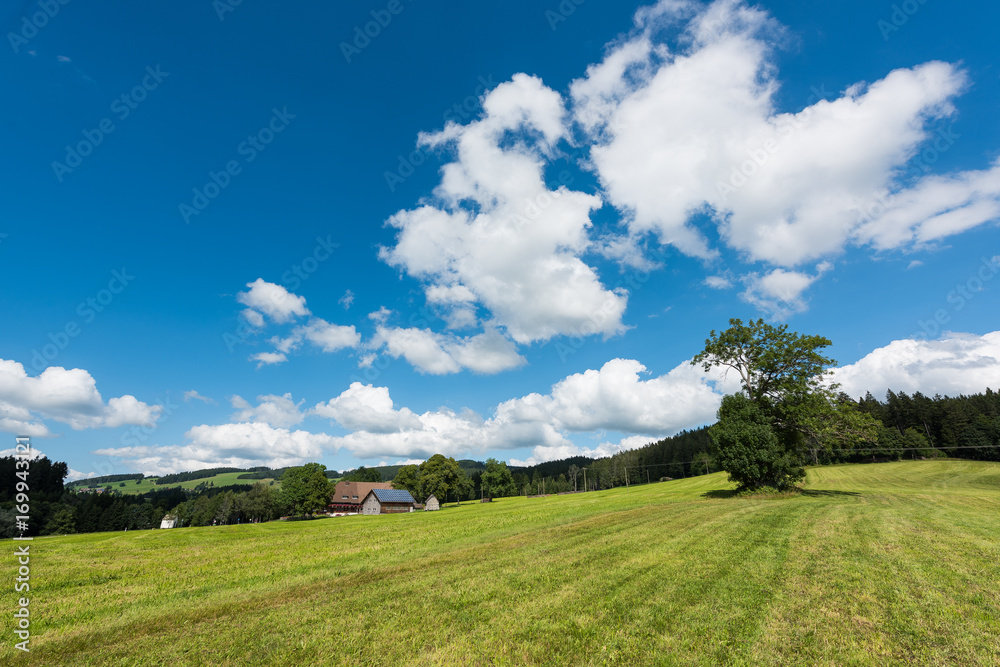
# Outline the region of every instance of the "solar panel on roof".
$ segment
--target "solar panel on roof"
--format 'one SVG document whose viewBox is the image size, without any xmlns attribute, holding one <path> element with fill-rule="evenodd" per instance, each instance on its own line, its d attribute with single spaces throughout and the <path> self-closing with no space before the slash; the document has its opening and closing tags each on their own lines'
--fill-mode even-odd
<svg viewBox="0 0 1000 667">
<path fill-rule="evenodd" d="M 373 489 L 372 491 L 380 502 L 398 502 L 411 503 L 415 501 L 411 494 L 406 490 L 386 489 Z"/>
</svg>

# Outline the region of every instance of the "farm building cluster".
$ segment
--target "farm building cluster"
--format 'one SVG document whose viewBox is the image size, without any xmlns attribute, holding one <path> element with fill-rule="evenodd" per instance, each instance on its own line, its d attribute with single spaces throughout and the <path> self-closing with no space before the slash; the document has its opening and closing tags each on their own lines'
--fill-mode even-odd
<svg viewBox="0 0 1000 667">
<path fill-rule="evenodd" d="M 393 490 L 391 482 L 359 482 L 341 481 L 336 484 L 329 508 L 330 512 L 359 513 L 363 502 L 369 493 L 374 489 Z"/>
<path fill-rule="evenodd" d="M 440 510 L 440 504 L 435 496 L 428 497 L 422 507 L 407 490 L 394 489 L 390 482 L 352 482 L 342 481 L 337 483 L 328 509 L 332 513 L 362 514 L 369 515 L 411 512 L 419 509 L 432 510 Z"/>
</svg>

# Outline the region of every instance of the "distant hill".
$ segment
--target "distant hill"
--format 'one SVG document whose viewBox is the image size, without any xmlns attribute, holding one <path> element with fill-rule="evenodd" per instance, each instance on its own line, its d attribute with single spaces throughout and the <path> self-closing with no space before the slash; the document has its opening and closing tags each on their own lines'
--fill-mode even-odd
<svg viewBox="0 0 1000 667">
<path fill-rule="evenodd" d="M 273 481 L 276 488 L 280 483 L 280 472 L 272 471 L 271 475 L 251 479 L 243 478 L 247 470 L 230 468 L 227 472 L 195 471 L 160 477 L 147 477 L 141 474 L 131 475 L 112 475 L 79 480 L 65 484 L 65 489 L 78 491 L 110 487 L 114 491 L 124 494 L 142 494 L 155 491 L 177 488 L 192 490 L 202 485 L 207 488 L 248 487 L 258 481 L 268 484 Z"/>
</svg>

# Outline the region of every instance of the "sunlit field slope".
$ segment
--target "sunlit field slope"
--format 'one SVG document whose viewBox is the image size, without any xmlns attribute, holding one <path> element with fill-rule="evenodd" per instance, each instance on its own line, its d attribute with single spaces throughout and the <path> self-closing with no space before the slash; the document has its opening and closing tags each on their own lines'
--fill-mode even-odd
<svg viewBox="0 0 1000 667">
<path fill-rule="evenodd" d="M 11 627 L 15 599 L 11 575 L 4 586 L 2 664 L 95 665 L 673 665 L 788 665 L 1000 665 L 1000 465 L 950 460 L 829 467 L 810 470 L 803 495 L 783 498 L 731 498 L 724 474 L 602 492 L 533 499 L 518 498 L 404 515 L 58 537 L 34 540 L 31 547 L 31 654 L 14 651 Z M 5 573 L 16 569 L 10 540 L 1 557 Z"/>
<path fill-rule="evenodd" d="M 124 485 L 120 482 L 95 484 L 96 487 L 109 487 L 123 494 L 141 494 L 154 491 L 176 488 L 192 489 L 203 484 L 207 487 L 210 483 L 213 487 L 225 487 L 237 485 L 252 485 L 258 481 L 268 485 L 274 480 L 274 488 L 280 488 L 280 481 L 273 478 L 267 478 L 262 480 L 252 479 L 240 479 L 239 476 L 244 473 L 234 472 L 220 473 L 211 477 L 183 481 L 159 485 L 154 482 L 154 478 L 146 478 L 137 484 L 135 480 L 124 481 Z M 72 488 L 84 488 L 89 485 L 85 480 L 79 483 L 73 484 Z"/>
</svg>

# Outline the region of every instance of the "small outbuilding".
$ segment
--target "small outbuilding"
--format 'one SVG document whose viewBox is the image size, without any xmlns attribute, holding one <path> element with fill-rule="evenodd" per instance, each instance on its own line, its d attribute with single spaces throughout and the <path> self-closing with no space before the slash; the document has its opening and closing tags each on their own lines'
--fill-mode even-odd
<svg viewBox="0 0 1000 667">
<path fill-rule="evenodd" d="M 176 527 L 177 517 L 173 515 L 165 515 L 161 521 L 160 529 L 171 529 Z"/>
<path fill-rule="evenodd" d="M 435 511 L 440 509 L 440 504 L 436 496 L 432 495 L 425 500 L 424 509 L 426 511 Z"/>
<path fill-rule="evenodd" d="M 416 501 L 407 490 L 381 489 L 376 488 L 369 491 L 361 505 L 361 513 L 365 515 L 371 515 L 408 512 L 414 511 Z"/>
</svg>

